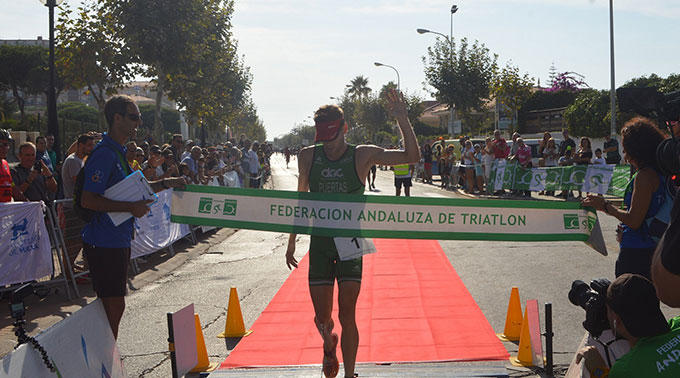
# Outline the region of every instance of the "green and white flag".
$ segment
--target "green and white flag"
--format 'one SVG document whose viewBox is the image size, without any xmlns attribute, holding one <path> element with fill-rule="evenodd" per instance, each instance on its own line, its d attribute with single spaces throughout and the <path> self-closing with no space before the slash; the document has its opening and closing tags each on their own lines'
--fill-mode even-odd
<svg viewBox="0 0 680 378">
<path fill-rule="evenodd" d="M 584 241 L 603 255 L 606 251 L 597 216 L 592 209 L 582 209 L 577 202 L 495 200 L 353 195 L 332 193 L 316 193 L 188 185 L 185 190 L 174 190 L 172 195 L 171 220 L 178 223 L 318 235 L 332 237 L 393 238 L 408 239 L 525 241 Z"/>
<path fill-rule="evenodd" d="M 622 196 L 630 179 L 629 166 L 602 165 L 582 165 L 559 167 L 523 168 L 516 163 L 502 160 L 494 162 L 490 178 L 489 191 L 493 192 L 502 189 L 508 189 L 538 191 L 547 190 L 551 191 L 562 190 L 579 190 L 585 192 Z"/>
</svg>

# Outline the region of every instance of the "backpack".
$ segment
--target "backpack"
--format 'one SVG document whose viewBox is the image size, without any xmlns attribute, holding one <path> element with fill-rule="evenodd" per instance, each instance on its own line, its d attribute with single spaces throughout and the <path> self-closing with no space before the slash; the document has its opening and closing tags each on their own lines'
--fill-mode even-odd
<svg viewBox="0 0 680 378">
<path fill-rule="evenodd" d="M 671 220 L 671 213 L 677 192 L 675 185 L 670 177 L 664 177 L 659 185 L 663 185 L 663 189 L 665 197 L 663 203 L 655 215 L 645 219 L 643 225 L 646 229 L 648 235 L 657 245 L 663 236 Z"/>
<path fill-rule="evenodd" d="M 84 184 L 84 176 L 85 168 L 89 162 L 88 158 L 84 165 L 79 172 L 76 179 L 73 196 L 73 209 L 77 216 L 86 223 L 90 223 L 98 212 L 84 207 L 82 205 L 82 196 Z M 118 155 L 119 161 L 125 172 L 127 174 L 132 171 L 127 162 L 117 149 L 113 148 L 106 143 L 101 143 L 93 150 L 90 156 L 92 156 L 97 149 L 104 146 L 114 151 Z"/>
</svg>

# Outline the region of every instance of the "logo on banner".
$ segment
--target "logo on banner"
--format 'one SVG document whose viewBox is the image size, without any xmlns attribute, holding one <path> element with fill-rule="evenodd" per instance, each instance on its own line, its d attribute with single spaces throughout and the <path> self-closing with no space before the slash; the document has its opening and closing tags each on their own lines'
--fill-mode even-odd
<svg viewBox="0 0 680 378">
<path fill-rule="evenodd" d="M 198 210 L 199 213 L 210 214 L 212 209 L 213 199 L 208 197 L 201 197 L 199 201 L 199 205 Z"/>
<path fill-rule="evenodd" d="M 237 201 L 235 200 L 226 199 L 224 200 L 223 211 L 223 215 L 236 215 L 237 207 Z"/>
<path fill-rule="evenodd" d="M 23 222 L 14 224 L 12 227 L 13 236 L 11 240 L 11 241 L 15 241 L 18 238 L 23 235 L 27 235 L 28 233 L 26 230 L 27 222 L 28 224 L 28 219 L 24 217 Z"/>
<path fill-rule="evenodd" d="M 13 236 L 10 240 L 10 249 L 9 256 L 13 256 L 32 252 L 39 249 L 40 235 L 30 235 L 27 230 L 28 222 L 28 218 L 22 218 L 24 219 L 20 222 L 13 224 L 12 229 L 12 234 Z"/>
<path fill-rule="evenodd" d="M 564 224 L 564 228 L 568 230 L 571 229 L 578 229 L 580 228 L 579 223 L 579 218 L 578 214 L 564 214 L 563 217 Z"/>
<path fill-rule="evenodd" d="M 213 202 L 213 198 L 205 197 L 201 197 L 199 200 L 199 205 L 198 212 L 205 214 L 217 214 L 221 212 L 224 215 L 236 215 L 237 209 L 237 200 L 230 199 L 226 199 L 221 203 L 217 202 Z"/>
</svg>

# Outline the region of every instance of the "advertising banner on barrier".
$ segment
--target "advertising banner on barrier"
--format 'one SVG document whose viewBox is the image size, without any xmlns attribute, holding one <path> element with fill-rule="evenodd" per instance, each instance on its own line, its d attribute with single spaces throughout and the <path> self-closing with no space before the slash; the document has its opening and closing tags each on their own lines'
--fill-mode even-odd
<svg viewBox="0 0 680 378">
<path fill-rule="evenodd" d="M 170 217 L 171 190 L 165 190 L 158 193 L 158 201 L 151 206 L 148 214 L 141 218 L 136 218 L 135 223 L 135 237 L 132 241 L 131 246 L 131 257 L 134 258 L 146 255 L 167 247 L 190 233 L 188 224 L 180 224 L 171 222 Z"/>
<path fill-rule="evenodd" d="M 12 202 L 10 203 L 0 203 L 0 244 L 4 247 L 0 249 L 0 286 L 30 281 L 49 276 L 53 273 L 51 247 L 49 237 L 44 220 L 43 208 L 44 204 L 40 202 Z"/>
<path fill-rule="evenodd" d="M 547 190 L 551 191 L 562 190 L 579 190 L 585 192 L 622 196 L 630 179 L 630 166 L 600 165 L 582 165 L 559 167 L 523 168 L 514 162 L 500 161 L 495 161 L 490 177 L 489 192 L 493 192 L 502 189 L 508 189 L 538 191 Z"/>
<path fill-rule="evenodd" d="M 172 221 L 180 223 L 342 237 L 460 240 L 545 241 L 584 241 L 601 253 L 607 254 L 597 217 L 593 210 L 581 209 L 579 203 L 548 201 L 544 202 L 497 200 L 350 195 L 333 193 L 312 193 L 289 191 L 263 190 L 189 185 L 184 191 L 174 189 L 172 196 Z"/>
<path fill-rule="evenodd" d="M 0 378 L 33 377 L 96 377 L 119 378 L 127 377 L 118 349 L 100 299 L 98 299 L 41 333 L 35 338 L 44 350 L 48 359 L 54 366 L 56 371 L 51 372 L 46 368 L 41 355 L 31 344 L 23 344 L 0 361 Z"/>
</svg>

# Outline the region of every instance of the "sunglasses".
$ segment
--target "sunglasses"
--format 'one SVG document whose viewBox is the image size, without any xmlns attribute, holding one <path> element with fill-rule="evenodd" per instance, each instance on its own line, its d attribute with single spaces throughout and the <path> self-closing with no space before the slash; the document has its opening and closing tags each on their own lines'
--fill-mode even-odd
<svg viewBox="0 0 680 378">
<path fill-rule="evenodd" d="M 135 121 L 141 120 L 140 119 L 140 114 L 136 113 L 126 113 L 125 116 L 127 116 L 130 120 Z"/>
</svg>

